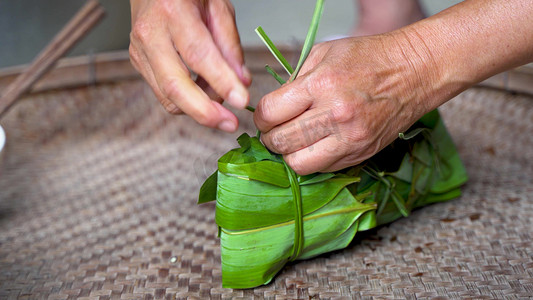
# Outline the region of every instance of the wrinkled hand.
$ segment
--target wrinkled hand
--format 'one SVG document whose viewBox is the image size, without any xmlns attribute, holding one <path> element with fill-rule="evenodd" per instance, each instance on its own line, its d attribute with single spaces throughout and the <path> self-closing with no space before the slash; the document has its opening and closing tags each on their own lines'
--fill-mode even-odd
<svg viewBox="0 0 533 300">
<path fill-rule="evenodd" d="M 391 55 L 391 50 L 397 48 L 389 37 L 378 37 L 351 38 L 319 44 L 314 47 L 300 74 L 294 81 L 263 97 L 258 105 L 254 117 L 255 124 L 262 133 L 262 140 L 270 150 L 283 155 L 285 160 L 298 174 L 303 175 L 315 172 L 326 172 L 339 170 L 359 163 L 369 158 L 389 144 L 426 112 L 433 108 L 423 103 L 424 91 L 420 89 L 416 72 L 412 72 L 409 62 L 403 57 Z"/>
<path fill-rule="evenodd" d="M 132 63 L 150 85 L 158 99 L 168 112 L 175 114 L 183 112 L 203 125 L 231 132 L 237 129 L 238 121 L 234 114 L 220 104 L 224 98 L 234 107 L 242 109 L 248 104 L 249 96 L 246 86 L 250 85 L 251 77 L 249 72 L 244 66 L 243 54 L 235 23 L 234 10 L 229 0 L 131 0 L 132 24 L 130 55 Z M 198 75 L 197 81 L 193 81 L 188 67 Z"/>
</svg>

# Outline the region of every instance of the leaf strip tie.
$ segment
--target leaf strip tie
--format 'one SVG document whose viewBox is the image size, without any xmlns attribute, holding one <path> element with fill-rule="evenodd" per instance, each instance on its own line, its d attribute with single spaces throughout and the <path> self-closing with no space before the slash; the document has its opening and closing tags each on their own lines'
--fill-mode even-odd
<svg viewBox="0 0 533 300">
<path fill-rule="evenodd" d="M 296 69 L 292 72 L 288 82 L 292 82 L 297 76 L 300 70 L 311 51 L 312 47 L 313 47 L 321 17 L 323 12 L 324 6 L 324 0 L 317 0 L 315 8 L 311 22 L 303 47 Z"/>
<path fill-rule="evenodd" d="M 294 71 L 294 70 L 285 58 L 277 48 L 268 36 L 264 31 L 260 25 L 259 27 L 257 27 L 255 31 L 273 55 L 284 68 L 289 75 L 291 75 Z"/>
<path fill-rule="evenodd" d="M 293 252 L 289 259 L 291 262 L 298 258 L 301 253 L 303 249 L 304 243 L 303 215 L 303 211 L 301 191 L 299 183 L 297 179 L 296 173 L 284 162 L 283 162 L 287 172 L 290 184 L 294 202 L 295 214 L 295 228 L 294 241 Z"/>
</svg>

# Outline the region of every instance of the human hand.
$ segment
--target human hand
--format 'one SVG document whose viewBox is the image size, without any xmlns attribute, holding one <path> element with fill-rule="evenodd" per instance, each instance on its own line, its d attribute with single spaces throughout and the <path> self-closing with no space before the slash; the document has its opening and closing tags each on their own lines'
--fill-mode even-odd
<svg viewBox="0 0 533 300">
<path fill-rule="evenodd" d="M 274 152 L 282 154 L 286 162 L 296 173 L 303 175 L 319 171 L 326 172 L 339 170 L 359 163 L 371 157 L 398 137 L 399 133 L 407 129 L 426 112 L 432 109 L 432 103 L 424 103 L 426 92 L 420 83 L 420 74 L 413 71 L 412 65 L 413 61 L 397 55 L 391 55 L 397 47 L 392 37 L 384 36 L 351 38 L 319 44 L 314 47 L 300 74 L 294 81 L 263 97 L 256 108 L 254 119 L 256 126 L 262 133 L 261 138 L 265 145 Z"/>
<path fill-rule="evenodd" d="M 462 2 L 431 17 L 386 34 L 360 38 L 351 38 L 320 44 L 314 48 L 296 80 L 263 97 L 254 114 L 254 120 L 258 129 L 262 132 L 262 140 L 270 150 L 284 155 L 285 161 L 300 175 L 321 171 L 333 171 L 357 164 L 369 158 L 390 143 L 424 114 L 436 108 L 472 85 L 507 69 L 533 61 L 533 2 L 526 0 L 508 0 L 504 6 L 497 0 L 473 0 Z"/>
<path fill-rule="evenodd" d="M 243 55 L 238 33 L 236 28 L 233 8 L 229 0 L 131 0 L 132 24 L 131 41 L 129 50 L 132 63 L 150 85 L 158 99 L 168 112 L 175 114 L 183 112 L 203 125 L 220 129 L 229 132 L 234 132 L 239 124 L 236 116 L 221 104 L 224 98 L 235 108 L 244 109 L 250 100 L 246 87 L 251 84 L 251 75 L 244 65 Z M 192 81 L 188 67 L 198 75 L 197 81 Z"/>
</svg>

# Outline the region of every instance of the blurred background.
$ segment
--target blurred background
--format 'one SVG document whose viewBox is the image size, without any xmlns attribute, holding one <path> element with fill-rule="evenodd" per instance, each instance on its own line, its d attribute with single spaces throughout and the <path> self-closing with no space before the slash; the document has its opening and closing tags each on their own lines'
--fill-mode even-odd
<svg viewBox="0 0 533 300">
<path fill-rule="evenodd" d="M 85 0 L 0 0 L 0 67 L 12 66 L 30 62 L 33 58 L 68 21 L 83 4 Z M 277 44 L 292 44 L 304 38 L 314 7 L 314 0 L 301 1 L 273 0 L 233 0 L 236 12 L 237 22 L 243 45 L 248 47 L 262 44 L 253 31 L 260 24 Z M 127 49 L 129 44 L 130 16 L 129 0 L 100 0 L 107 12 L 105 20 L 71 51 L 70 55 L 80 55 L 108 51 Z M 354 0 L 330 0 L 326 2 L 325 12 L 320 26 L 318 39 L 322 40 L 334 36 L 341 36 L 349 33 L 357 20 L 357 6 Z M 461 1 L 458 0 L 423 0 L 422 4 L 426 14 L 430 15 Z"/>
</svg>

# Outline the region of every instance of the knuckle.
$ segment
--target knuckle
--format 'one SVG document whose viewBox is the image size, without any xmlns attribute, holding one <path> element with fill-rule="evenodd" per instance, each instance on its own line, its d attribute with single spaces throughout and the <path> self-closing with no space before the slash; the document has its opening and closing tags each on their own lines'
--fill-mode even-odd
<svg viewBox="0 0 533 300">
<path fill-rule="evenodd" d="M 165 16 L 172 17 L 174 16 L 176 9 L 176 5 L 177 5 L 176 1 L 172 0 L 160 0 L 159 2 L 161 9 L 162 12 Z"/>
<path fill-rule="evenodd" d="M 181 110 L 180 110 L 176 107 L 172 107 L 170 108 L 166 108 L 166 111 L 169 113 L 173 115 L 177 115 L 181 114 Z"/>
<path fill-rule="evenodd" d="M 345 99 L 340 99 L 332 102 L 331 113 L 332 120 L 337 123 L 344 123 L 349 121 L 353 119 L 356 113 L 356 109 L 355 104 L 353 100 L 344 98 Z"/>
<path fill-rule="evenodd" d="M 173 114 L 178 114 L 180 111 L 178 107 L 173 103 L 170 101 L 166 99 L 159 99 L 161 104 L 168 113 Z"/>
<path fill-rule="evenodd" d="M 180 97 L 180 88 L 179 81 L 176 79 L 169 79 L 167 80 L 161 84 L 160 89 L 163 96 L 169 99 L 178 100 Z"/>
<path fill-rule="evenodd" d="M 287 146 L 285 138 L 283 134 L 279 132 L 275 132 L 277 133 L 272 134 L 270 140 L 269 139 L 271 146 L 275 152 L 280 153 L 285 153 L 287 149 Z"/>
<path fill-rule="evenodd" d="M 361 125 L 363 126 L 358 126 L 354 131 L 354 138 L 353 136 L 354 141 L 355 141 L 359 143 L 360 147 L 364 148 L 368 145 L 369 141 L 373 140 L 374 134 L 370 127 L 363 124 Z"/>
<path fill-rule="evenodd" d="M 189 67 L 198 72 L 198 70 L 201 66 L 203 61 L 211 54 L 211 47 L 204 45 L 204 43 L 198 40 L 190 41 L 188 45 L 181 51 L 182 57 L 185 61 Z"/>
<path fill-rule="evenodd" d="M 315 71 L 310 73 L 309 75 L 305 77 L 305 85 L 307 89 L 310 94 L 315 96 L 320 95 L 324 93 L 329 93 L 330 90 L 334 90 L 338 83 L 331 71 L 323 68 L 320 68 Z"/>
<path fill-rule="evenodd" d="M 170 113 L 181 113 L 181 111 L 174 103 L 178 103 L 183 100 L 186 101 L 187 97 L 183 94 L 179 80 L 175 79 L 169 79 L 162 84 L 160 88 L 163 97 L 172 104 L 175 108 L 169 110 L 166 105 L 164 105 Z M 213 122 L 217 120 L 211 117 L 211 114 L 213 114 L 213 110 L 209 107 L 205 107 L 202 109 L 195 110 L 187 113 L 200 124 L 204 126 L 212 127 L 214 126 Z"/>
<path fill-rule="evenodd" d="M 181 110 L 174 104 L 172 103 L 173 104 L 166 107 L 164 108 L 171 114 L 176 115 L 181 114 Z"/>
<path fill-rule="evenodd" d="M 242 50 L 241 46 L 238 42 L 236 43 L 231 43 L 231 44 L 227 46 L 228 52 L 236 55 L 237 57 L 236 56 L 237 61 L 241 64 L 244 64 L 244 60 L 242 56 Z M 238 41 L 238 36 L 234 39 Z"/>
<path fill-rule="evenodd" d="M 174 105 L 168 105 L 170 106 L 165 106 L 165 110 L 169 113 L 173 115 L 176 115 L 180 113 L 181 111 Z"/>
<path fill-rule="evenodd" d="M 284 156 L 285 161 L 291 168 L 293 170 L 298 174 L 301 175 L 305 175 L 309 172 L 308 171 L 304 162 L 296 155 L 288 155 Z"/>
<path fill-rule="evenodd" d="M 143 20 L 139 20 L 135 22 L 135 23 L 130 34 L 130 39 L 138 41 L 142 44 L 146 44 L 150 41 L 150 37 L 152 34 L 152 29 L 150 23 Z"/>
<path fill-rule="evenodd" d="M 270 124 L 272 123 L 271 110 L 272 112 L 271 104 L 269 104 L 269 99 L 264 97 L 258 104 L 256 107 L 256 110 L 254 114 L 254 119 L 255 123 L 259 130 L 263 131 L 263 132 L 270 128 Z"/>
</svg>

